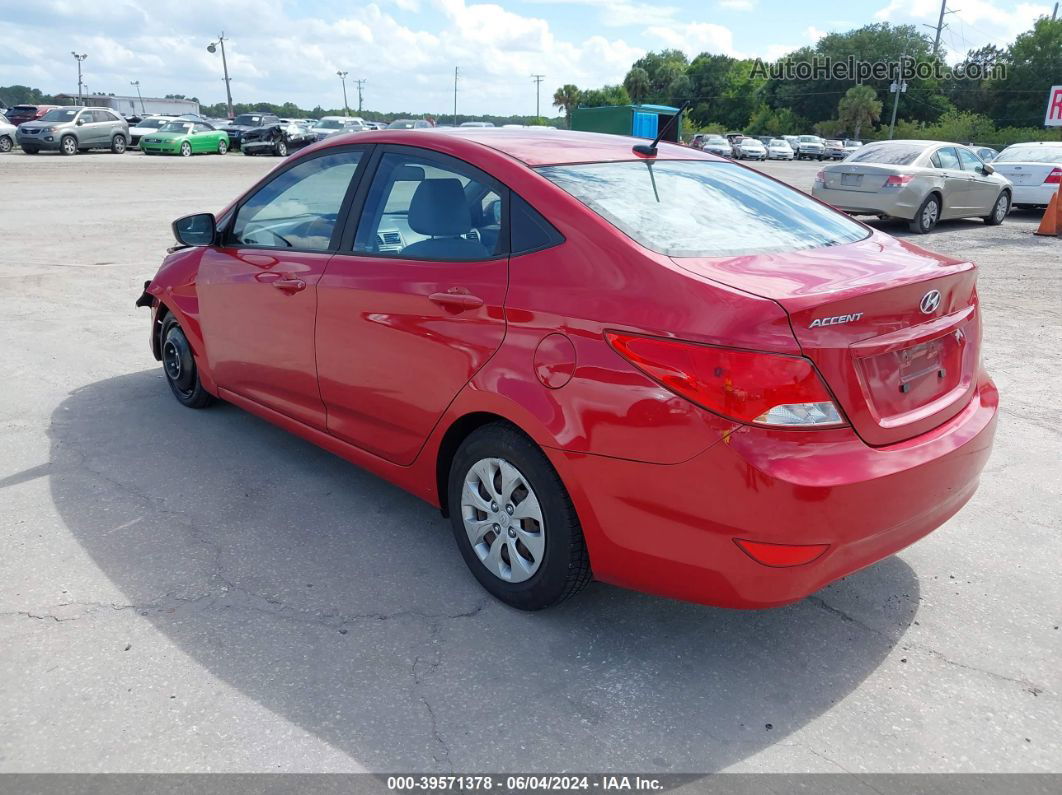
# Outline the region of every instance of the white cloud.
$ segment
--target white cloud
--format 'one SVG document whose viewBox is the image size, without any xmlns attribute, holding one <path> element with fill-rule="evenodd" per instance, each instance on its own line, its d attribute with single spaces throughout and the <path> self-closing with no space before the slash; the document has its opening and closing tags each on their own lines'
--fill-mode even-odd
<svg viewBox="0 0 1062 795">
<path fill-rule="evenodd" d="M 819 39 L 826 35 L 826 31 L 820 30 L 814 26 L 809 26 L 806 30 L 806 34 L 809 40 L 812 44 L 816 43 Z"/>
<path fill-rule="evenodd" d="M 692 23 L 679 26 L 654 25 L 647 28 L 646 33 L 662 42 L 666 47 L 680 50 L 691 58 L 702 52 L 706 52 L 739 56 L 733 45 L 733 33 L 728 27 L 712 23 Z"/>
<path fill-rule="evenodd" d="M 568 82 L 584 87 L 620 82 L 631 63 L 645 51 L 607 34 L 560 37 L 545 19 L 508 10 L 496 3 L 465 0 L 390 0 L 383 4 L 329 4 L 342 10 L 332 17 L 294 15 L 283 0 L 225 0 L 225 19 L 239 19 L 239 27 L 227 32 L 226 50 L 235 102 L 292 100 L 304 107 L 338 107 L 343 100 L 336 69 L 350 71 L 350 78 L 365 78 L 365 108 L 386 111 L 441 112 L 452 107 L 453 66 L 461 66 L 459 113 L 534 113 L 536 95 L 531 73 L 547 73 L 542 89 L 542 110 L 549 113 L 554 88 Z M 182 0 L 180 6 L 151 2 L 149 15 L 147 0 L 114 0 L 106 5 L 42 0 L 7 12 L 0 24 L 0 70 L 5 82 L 33 85 L 49 93 L 70 92 L 76 87 L 75 63 L 57 56 L 72 50 L 89 53 L 84 78 L 92 90 L 124 93 L 131 79 L 140 79 L 145 95 L 187 94 L 210 104 L 225 99 L 220 55 L 207 53 L 206 44 L 217 37 L 219 14 L 215 0 Z M 636 4 L 622 0 L 618 5 L 633 12 Z"/>
<path fill-rule="evenodd" d="M 758 4 L 758 0 L 719 0 L 718 5 L 723 8 L 733 10 L 743 11 L 752 10 L 756 8 Z"/>
</svg>

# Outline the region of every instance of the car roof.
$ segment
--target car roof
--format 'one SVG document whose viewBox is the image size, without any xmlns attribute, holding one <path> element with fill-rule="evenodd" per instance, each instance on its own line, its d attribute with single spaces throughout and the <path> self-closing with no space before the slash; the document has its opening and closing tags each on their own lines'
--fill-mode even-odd
<svg viewBox="0 0 1062 795">
<path fill-rule="evenodd" d="M 648 143 L 645 139 L 610 134 L 561 130 L 495 128 L 474 128 L 422 129 L 415 131 L 394 129 L 357 133 L 357 143 L 403 144 L 424 145 L 434 141 L 448 148 L 455 138 L 503 153 L 531 167 L 550 165 L 636 160 L 648 159 L 635 154 L 632 149 L 634 145 Z M 657 160 L 698 160 L 721 161 L 720 157 L 695 149 L 662 141 L 658 145 Z M 343 135 L 328 139 L 328 145 L 339 145 L 353 140 Z"/>
</svg>

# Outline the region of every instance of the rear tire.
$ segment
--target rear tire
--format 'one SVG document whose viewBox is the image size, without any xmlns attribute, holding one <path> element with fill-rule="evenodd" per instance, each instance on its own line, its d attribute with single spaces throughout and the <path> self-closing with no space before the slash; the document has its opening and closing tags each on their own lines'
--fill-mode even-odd
<svg viewBox="0 0 1062 795">
<path fill-rule="evenodd" d="M 0 153 L 8 153 L 13 149 L 14 143 L 10 137 L 5 135 L 6 136 L 0 136 Z"/>
<path fill-rule="evenodd" d="M 163 369 L 169 386 L 178 402 L 187 407 L 197 409 L 204 408 L 212 404 L 215 398 L 203 388 L 198 373 L 197 365 L 190 345 L 174 315 L 167 315 L 160 332 L 160 349 L 162 353 Z"/>
<path fill-rule="evenodd" d="M 909 227 L 911 231 L 921 234 L 925 234 L 931 231 L 936 225 L 939 220 L 941 207 L 939 198 L 934 194 L 930 194 L 922 203 L 917 211 L 914 219 L 909 222 Z"/>
<path fill-rule="evenodd" d="M 117 154 L 123 154 L 127 148 L 127 143 L 125 137 L 122 135 L 115 135 L 112 140 L 111 145 L 111 152 Z"/>
<path fill-rule="evenodd" d="M 288 154 L 288 147 L 285 141 L 279 141 L 276 145 L 276 152 L 279 157 L 286 157 Z"/>
<path fill-rule="evenodd" d="M 992 211 L 989 215 L 983 218 L 986 225 L 1000 225 L 1005 219 L 1010 210 L 1010 196 L 1007 191 L 1003 191 L 997 199 Z"/>
<path fill-rule="evenodd" d="M 448 481 L 448 500 L 452 529 L 463 559 L 481 585 L 491 594 L 512 607 L 524 610 L 539 610 L 553 605 L 579 592 L 591 579 L 590 560 L 575 509 L 556 471 L 540 448 L 512 426 L 493 422 L 474 431 L 463 441 L 452 460 Z"/>
<path fill-rule="evenodd" d="M 228 151 L 229 146 L 227 141 L 222 140 L 219 141 L 217 150 L 219 155 L 226 155 Z"/>
</svg>

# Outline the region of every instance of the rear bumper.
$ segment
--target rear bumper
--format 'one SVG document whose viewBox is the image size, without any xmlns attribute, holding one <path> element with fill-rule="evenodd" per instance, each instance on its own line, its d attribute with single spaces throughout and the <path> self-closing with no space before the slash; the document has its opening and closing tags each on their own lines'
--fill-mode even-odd
<svg viewBox="0 0 1062 795">
<path fill-rule="evenodd" d="M 1047 205 L 1050 201 L 1052 196 L 1058 192 L 1058 185 L 1050 184 L 1042 184 L 1038 186 L 1019 186 L 1015 185 L 1012 189 L 1012 201 L 1014 204 Z"/>
<path fill-rule="evenodd" d="M 957 416 L 927 434 L 890 447 L 869 448 L 849 429 L 819 432 L 775 431 L 744 427 L 691 460 L 671 466 L 548 451 L 570 490 L 586 534 L 595 576 L 606 582 L 669 597 L 725 607 L 750 608 L 778 606 L 802 599 L 831 582 L 889 556 L 934 530 L 959 510 L 972 495 L 991 449 L 999 394 L 986 376 L 968 406 Z M 827 552 L 809 564 L 780 568 L 758 564 L 734 543 L 735 538 L 778 544 L 830 544 Z"/>
<path fill-rule="evenodd" d="M 812 193 L 814 197 L 848 213 L 868 215 L 883 215 L 910 220 L 914 218 L 924 196 L 908 187 L 890 193 L 880 192 L 865 192 L 850 190 L 840 190 L 823 187 L 817 182 L 813 184 Z"/>
</svg>

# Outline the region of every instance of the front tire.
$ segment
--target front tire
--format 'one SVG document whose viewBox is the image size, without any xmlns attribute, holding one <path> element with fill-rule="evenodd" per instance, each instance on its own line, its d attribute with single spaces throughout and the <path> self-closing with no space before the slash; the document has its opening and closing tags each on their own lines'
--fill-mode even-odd
<svg viewBox="0 0 1062 795">
<path fill-rule="evenodd" d="M 192 149 L 189 142 L 186 141 L 181 143 L 180 150 L 180 155 L 183 157 L 190 157 L 192 154 Z"/>
<path fill-rule="evenodd" d="M 940 216 L 940 199 L 934 194 L 930 194 L 922 203 L 918 209 L 914 219 L 909 222 L 909 227 L 911 231 L 921 234 L 925 234 L 931 231 L 936 225 Z"/>
<path fill-rule="evenodd" d="M 10 137 L 5 135 L 6 136 L 0 136 L 0 153 L 8 153 L 13 149 L 14 143 Z"/>
<path fill-rule="evenodd" d="M 537 610 L 549 607 L 579 592 L 591 579 L 590 561 L 575 509 L 558 475 L 541 449 L 516 429 L 504 423 L 491 423 L 476 430 L 465 439 L 454 456 L 448 479 L 448 502 L 453 533 L 463 558 L 480 584 L 495 597 L 518 610 Z"/>
<path fill-rule="evenodd" d="M 62 137 L 60 144 L 60 151 L 65 156 L 72 156 L 77 154 L 79 150 L 76 139 L 72 136 L 68 135 Z"/>
<path fill-rule="evenodd" d="M 115 135 L 112 140 L 111 145 L 111 152 L 117 154 L 123 154 L 127 148 L 127 143 L 125 137 L 122 135 Z"/>
<path fill-rule="evenodd" d="M 997 199 L 992 211 L 989 215 L 983 218 L 986 225 L 1000 225 L 1006 217 L 1010 209 L 1010 194 L 1004 190 Z"/>
<path fill-rule="evenodd" d="M 174 315 L 167 315 L 160 332 L 160 343 L 164 373 L 175 398 L 184 406 L 196 409 L 205 408 L 214 402 L 214 397 L 204 389 L 199 377 L 197 365 L 190 344 Z"/>
</svg>

